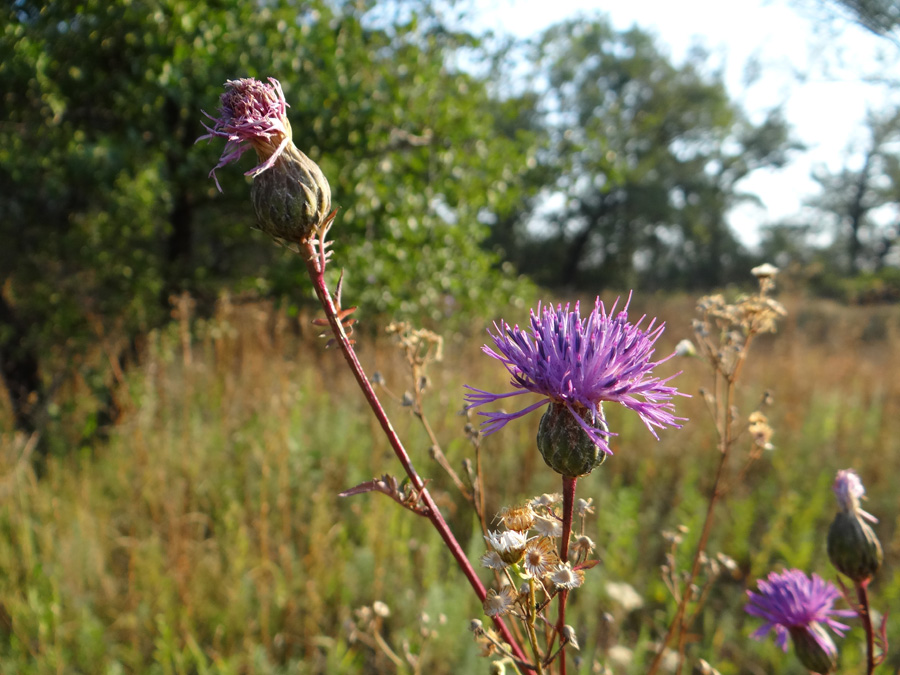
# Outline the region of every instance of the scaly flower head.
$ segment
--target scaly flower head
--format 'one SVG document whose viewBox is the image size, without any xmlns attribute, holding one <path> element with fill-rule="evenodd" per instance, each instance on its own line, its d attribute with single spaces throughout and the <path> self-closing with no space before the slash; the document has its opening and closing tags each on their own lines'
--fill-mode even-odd
<svg viewBox="0 0 900 675">
<path fill-rule="evenodd" d="M 503 364 L 511 375 L 512 392 L 498 394 L 468 387 L 472 391 L 466 397 L 471 408 L 532 392 L 541 395 L 543 399 L 518 411 L 481 413 L 488 418 L 483 429 L 486 434 L 493 433 L 511 421 L 549 403 L 563 406 L 595 445 L 605 454 L 611 454 L 607 439 L 612 434 L 606 427 L 601 404 L 606 401 L 617 402 L 636 412 L 654 436 L 658 428 L 679 427 L 684 418 L 675 417 L 672 398 L 680 392 L 667 384 L 671 378 L 661 379 L 652 375 L 653 369 L 671 357 L 652 362 L 655 343 L 664 330 L 664 324 L 655 327 L 655 319 L 644 329 L 640 328 L 643 318 L 635 324 L 629 323 L 627 315 L 628 302 L 618 314 L 615 305 L 608 312 L 598 297 L 590 315 L 582 320 L 578 303 L 572 312 L 568 306 L 540 306 L 531 312 L 530 329 L 525 329 L 505 323 L 495 324 L 496 334 L 490 334 L 497 351 L 487 346 L 482 350 Z"/>
<path fill-rule="evenodd" d="M 203 124 L 209 132 L 196 140 L 223 138 L 227 140 L 219 162 L 210 173 L 221 192 L 215 170 L 239 159 L 247 150 L 254 149 L 260 163 L 244 174 L 254 177 L 252 197 L 258 228 L 280 242 L 292 247 L 311 236 L 328 221 L 331 204 L 331 189 L 319 166 L 297 148 L 292 141 L 291 125 L 286 115 L 287 104 L 280 83 L 271 77 L 268 85 L 253 78 L 226 81 L 217 117 L 203 113 L 214 122 L 213 127 Z"/>
<path fill-rule="evenodd" d="M 829 672 L 821 666 L 826 661 L 833 663 L 836 659 L 837 649 L 824 627 L 829 628 L 841 637 L 849 627 L 834 618 L 855 616 L 854 610 L 837 610 L 833 608 L 834 601 L 841 596 L 836 587 L 815 574 L 810 578 L 803 571 L 792 569 L 781 573 L 771 572 L 767 579 L 757 581 L 759 593 L 747 590 L 749 602 L 745 607 L 746 613 L 762 618 L 766 623 L 751 635 L 754 639 L 763 639 L 770 631 L 775 630 L 777 644 L 786 652 L 788 635 L 793 638 L 799 656 L 804 663 L 815 662 L 820 669 L 815 672 Z"/>
</svg>

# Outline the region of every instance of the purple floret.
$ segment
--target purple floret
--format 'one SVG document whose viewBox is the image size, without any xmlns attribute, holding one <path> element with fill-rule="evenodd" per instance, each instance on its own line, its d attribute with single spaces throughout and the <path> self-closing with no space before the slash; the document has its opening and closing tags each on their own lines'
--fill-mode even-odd
<svg viewBox="0 0 900 675">
<path fill-rule="evenodd" d="M 217 118 L 205 112 L 202 113 L 214 122 L 213 128 L 203 124 L 209 133 L 199 137 L 197 141 L 217 137 L 226 138 L 227 142 L 218 164 L 210 173 L 221 191 L 215 172 L 229 163 L 236 161 L 248 150 L 255 149 L 265 160 L 244 175 L 255 176 L 271 167 L 291 141 L 291 130 L 286 115 L 287 104 L 279 81 L 270 77 L 268 85 L 253 78 L 230 80 L 225 83 L 226 91 L 221 95 Z"/>
<path fill-rule="evenodd" d="M 513 327 L 501 320 L 499 327 L 495 322 L 496 335 L 489 332 L 497 351 L 485 345 L 483 351 L 503 364 L 512 376 L 510 383 L 515 391 L 497 394 L 466 386 L 472 393 L 465 395 L 470 408 L 531 392 L 543 395 L 544 399 L 513 413 L 498 412 L 480 413 L 488 418 L 483 427 L 484 434 L 494 433 L 511 421 L 553 401 L 563 403 L 595 444 L 608 454 L 612 454 L 606 438 L 613 433 L 606 431 L 601 406 L 604 401 L 617 402 L 636 412 L 655 437 L 657 428 L 680 427 L 685 418 L 676 417 L 671 399 L 680 392 L 667 384 L 675 375 L 662 379 L 652 376 L 653 369 L 670 358 L 652 361 L 655 343 L 664 330 L 664 324 L 655 327 L 655 319 L 644 329 L 639 328 L 645 317 L 634 324 L 629 323 L 627 317 L 628 302 L 622 311 L 615 315 L 617 301 L 608 313 L 598 297 L 594 309 L 586 319 L 580 318 L 579 303 L 572 312 L 568 306 L 541 307 L 531 311 L 530 330 Z M 588 412 L 593 424 L 588 424 L 583 417 L 584 411 Z"/>
<path fill-rule="evenodd" d="M 811 624 L 816 623 L 826 626 L 840 636 L 850 628 L 833 617 L 855 617 L 854 610 L 835 610 L 832 605 L 842 595 L 834 585 L 815 574 L 810 578 L 802 570 L 792 569 L 779 573 L 773 572 L 768 575 L 768 580 L 757 580 L 759 593 L 747 590 L 749 602 L 744 608 L 747 613 L 763 619 L 765 623 L 750 636 L 760 641 L 773 629 L 776 634 L 776 643 L 787 652 L 787 640 L 791 630 L 801 630 L 809 628 Z M 816 632 L 812 632 L 821 648 L 831 655 L 837 655 L 833 642 L 821 640 Z"/>
</svg>

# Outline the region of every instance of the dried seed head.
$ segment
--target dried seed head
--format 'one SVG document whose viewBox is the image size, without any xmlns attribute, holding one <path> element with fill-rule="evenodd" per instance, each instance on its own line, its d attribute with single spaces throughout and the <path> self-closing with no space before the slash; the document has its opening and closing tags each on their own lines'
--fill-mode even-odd
<svg viewBox="0 0 900 675">
<path fill-rule="evenodd" d="M 583 518 L 587 515 L 595 512 L 593 505 L 593 498 L 583 499 L 579 498 L 576 503 L 575 508 L 575 513 L 578 517 Z"/>
<path fill-rule="evenodd" d="M 569 590 L 580 587 L 584 581 L 584 571 L 572 569 L 570 563 L 566 562 L 559 564 L 549 577 L 551 581 L 558 589 Z"/>
<path fill-rule="evenodd" d="M 498 592 L 493 589 L 489 590 L 483 604 L 483 608 L 486 615 L 492 617 L 501 616 L 509 613 L 513 610 L 515 602 L 517 598 L 517 592 L 510 586 L 505 586 Z"/>
<path fill-rule="evenodd" d="M 498 516 L 505 526 L 510 530 L 518 532 L 527 532 L 533 525 L 535 517 L 535 513 L 529 504 L 523 506 L 513 507 L 505 507 L 499 512 Z"/>
<path fill-rule="evenodd" d="M 525 573 L 530 576 L 539 579 L 545 576 L 547 572 L 559 563 L 559 558 L 550 539 L 543 537 L 539 537 L 529 541 L 524 553 L 522 561 L 522 566 Z"/>
<path fill-rule="evenodd" d="M 505 564 L 509 565 L 517 563 L 521 559 L 527 543 L 526 537 L 521 533 L 513 531 L 490 531 L 484 537 L 490 549 L 496 552 Z"/>
<path fill-rule="evenodd" d="M 481 557 L 481 566 L 492 569 L 501 570 L 507 567 L 507 563 L 503 561 L 503 560 L 498 552 L 494 550 L 490 550 Z"/>
<path fill-rule="evenodd" d="M 551 515 L 546 517 L 542 516 L 535 516 L 533 527 L 541 536 L 557 538 L 562 535 L 562 522 L 556 517 Z"/>
<path fill-rule="evenodd" d="M 572 551 L 574 556 L 580 560 L 587 558 L 596 546 L 590 538 L 585 535 L 581 535 L 576 538 L 572 544 Z"/>
</svg>

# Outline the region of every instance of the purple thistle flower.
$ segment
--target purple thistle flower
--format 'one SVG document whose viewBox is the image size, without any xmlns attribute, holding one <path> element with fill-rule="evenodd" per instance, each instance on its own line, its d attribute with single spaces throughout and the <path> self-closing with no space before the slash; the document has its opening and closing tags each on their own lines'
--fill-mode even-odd
<svg viewBox="0 0 900 675">
<path fill-rule="evenodd" d="M 503 364 L 512 376 L 510 384 L 516 391 L 497 394 L 466 386 L 473 392 L 466 395 L 469 409 L 506 398 L 533 392 L 545 396 L 542 400 L 513 413 L 497 412 L 485 413 L 484 434 L 494 433 L 511 421 L 552 402 L 563 405 L 597 447 L 607 454 L 612 454 L 606 438 L 613 433 L 607 431 L 601 405 L 604 401 L 617 402 L 636 412 L 656 438 L 656 428 L 679 427 L 685 419 L 674 416 L 673 396 L 682 394 L 666 383 L 676 375 L 663 379 L 652 376 L 653 369 L 670 358 L 652 361 L 655 343 L 664 330 L 664 324 L 654 327 L 655 319 L 644 329 L 639 328 L 645 317 L 633 325 L 626 319 L 630 296 L 622 311 L 615 314 L 618 299 L 609 312 L 597 297 L 594 309 L 586 319 L 581 319 L 578 302 L 572 312 L 568 306 L 541 307 L 531 311 L 530 330 L 513 327 L 503 321 L 494 324 L 497 334 L 489 333 L 498 351 L 484 345 L 483 351 Z"/>
<path fill-rule="evenodd" d="M 229 80 L 225 83 L 226 91 L 220 96 L 219 117 L 214 117 L 203 111 L 214 123 L 213 128 L 203 124 L 209 133 L 199 137 L 196 141 L 217 137 L 226 138 L 227 142 L 218 164 L 209 174 L 215 180 L 217 188 L 221 191 L 215 172 L 226 165 L 237 160 L 248 150 L 255 149 L 261 160 L 260 164 L 244 174 L 250 176 L 255 176 L 270 168 L 291 142 L 292 138 L 291 127 L 286 115 L 287 104 L 279 81 L 270 77 L 268 85 L 253 78 Z"/>
<path fill-rule="evenodd" d="M 759 593 L 748 590 L 749 603 L 744 608 L 748 614 L 764 619 L 765 623 L 750 636 L 761 641 L 770 631 L 775 630 L 777 643 L 786 653 L 788 636 L 800 637 L 813 639 L 825 654 L 832 659 L 836 658 L 837 650 L 827 633 L 821 627 L 825 625 L 841 637 L 849 627 L 833 618 L 855 616 L 854 610 L 833 610 L 834 601 L 842 595 L 834 585 L 815 574 L 810 578 L 800 570 L 792 569 L 779 573 L 773 572 L 768 575 L 768 581 L 758 580 Z"/>
</svg>

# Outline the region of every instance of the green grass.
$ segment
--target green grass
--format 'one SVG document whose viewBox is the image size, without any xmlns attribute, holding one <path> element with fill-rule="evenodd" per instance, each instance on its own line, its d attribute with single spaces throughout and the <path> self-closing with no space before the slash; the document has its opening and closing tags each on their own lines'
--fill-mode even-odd
<svg viewBox="0 0 900 675">
<path fill-rule="evenodd" d="M 143 365 L 128 374 L 117 396 L 127 410 L 106 443 L 49 460 L 40 479 L 21 458 L 26 440 L 8 432 L 0 436 L 0 594 L 6 618 L 0 612 L 0 673 L 414 673 L 412 653 L 422 673 L 488 673 L 466 626 L 481 608 L 428 523 L 376 493 L 341 499 L 338 492 L 372 477 L 401 472 L 336 351 L 297 336 L 285 317 L 254 308 L 225 308 L 213 322 L 196 322 L 189 336 L 183 323 L 149 337 Z M 765 455 L 721 505 L 709 550 L 735 557 L 739 572 L 717 582 L 691 637 L 688 655 L 710 661 L 724 675 L 765 672 L 804 673 L 793 656 L 747 637 L 759 624 L 742 612 L 746 588 L 777 565 L 796 566 L 835 579 L 825 555 L 825 534 L 836 507 L 829 487 L 837 469 L 853 466 L 864 479 L 887 559 L 872 588 L 873 606 L 881 611 L 900 608 L 896 488 L 900 447 L 900 312 L 793 302 L 780 334 L 755 345 L 739 401 L 744 416 L 768 389 L 776 399 L 768 413 L 778 449 Z M 585 531 L 598 545 L 603 564 L 589 572 L 585 586 L 571 595 L 570 618 L 582 646 L 580 666 L 569 671 L 590 674 L 616 643 L 636 650 L 628 674 L 645 672 L 652 641 L 662 633 L 675 605 L 659 576 L 665 550 L 662 531 L 683 524 L 690 528 L 678 553 L 685 567 L 699 532 L 716 459 L 715 438 L 697 390 L 709 382 L 704 363 L 683 359 L 665 366 L 665 373 L 683 369 L 675 384 L 695 397 L 678 402 L 679 412 L 692 420 L 680 431 L 665 431 L 657 443 L 633 415 L 609 409 L 616 454 L 577 488 L 598 506 Z M 472 453 L 462 434 L 462 384 L 497 390 L 505 386 L 504 372 L 480 353 L 480 326 L 473 337 L 448 340 L 445 361 L 432 369 L 427 414 L 455 467 Z M 484 440 L 488 512 L 560 486 L 533 446 L 538 417 L 533 415 Z M 386 403 L 396 426 L 451 524 L 476 561 L 483 548 L 473 514 L 427 454 L 428 440 L 405 408 Z M 669 321 L 661 354 L 688 335 L 692 299 L 635 298 L 631 311 L 661 316 Z M 408 388 L 405 366 L 386 341 L 361 339 L 359 354 L 369 373 L 381 371 L 397 394 Z M 357 609 L 382 600 L 392 611 L 378 626 L 379 635 L 407 665 L 398 668 L 359 623 Z M 609 595 L 605 581 L 628 581 L 644 599 L 644 608 L 625 613 Z M 845 672 L 861 672 L 862 633 L 857 624 L 841 645 Z M 895 648 L 885 672 L 900 668 L 900 652 Z M 888 638 L 900 645 L 900 629 L 895 619 Z M 525 321 L 522 311 L 508 320 Z"/>
</svg>

